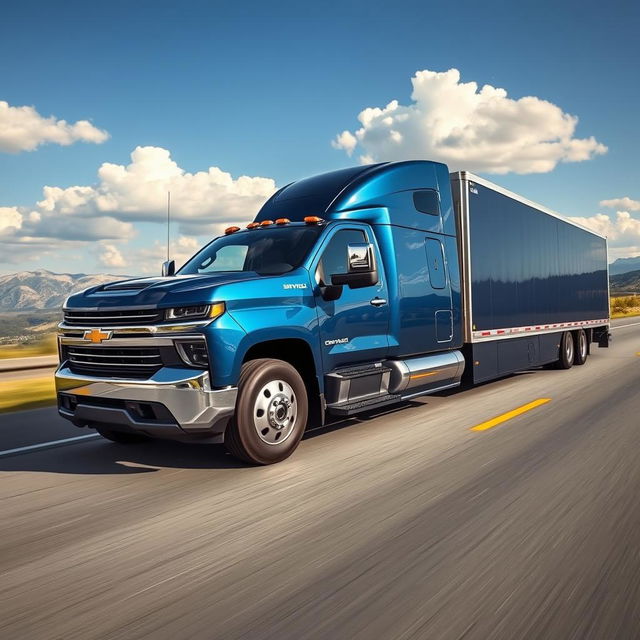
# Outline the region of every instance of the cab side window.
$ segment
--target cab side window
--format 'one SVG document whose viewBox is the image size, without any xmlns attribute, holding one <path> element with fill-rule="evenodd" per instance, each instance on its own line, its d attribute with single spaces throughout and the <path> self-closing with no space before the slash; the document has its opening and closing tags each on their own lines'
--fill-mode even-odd
<svg viewBox="0 0 640 640">
<path fill-rule="evenodd" d="M 331 275 L 347 273 L 348 269 L 347 258 L 347 249 L 349 244 L 362 243 L 366 242 L 366 236 L 362 230 L 350 229 L 344 229 L 336 232 L 331 239 L 326 247 L 320 260 L 316 274 L 316 279 L 318 283 L 331 284 Z"/>
</svg>

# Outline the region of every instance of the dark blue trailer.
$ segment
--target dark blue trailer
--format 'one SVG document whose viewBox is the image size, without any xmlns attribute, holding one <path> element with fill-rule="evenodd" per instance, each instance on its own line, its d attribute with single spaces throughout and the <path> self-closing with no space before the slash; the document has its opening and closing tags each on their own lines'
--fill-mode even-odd
<svg viewBox="0 0 640 640">
<path fill-rule="evenodd" d="M 55 373 L 60 414 L 80 427 L 89 426 L 108 438 L 122 443 L 152 437 L 224 442 L 233 456 L 264 465 L 286 458 L 296 447 L 308 423 L 322 423 L 326 416 L 348 416 L 460 385 L 463 376 L 476 383 L 524 369 L 553 363 L 562 369 L 586 363 L 591 343 L 607 346 L 609 314 L 606 240 L 515 194 L 465 172 L 451 174 L 444 164 L 426 161 L 406 161 L 354 167 L 299 180 L 276 191 L 248 225 L 229 227 L 176 272 L 171 261 L 163 265 L 163 277 L 109 283 L 75 294 L 67 300 L 59 331 L 60 369 Z"/>
<path fill-rule="evenodd" d="M 554 362 L 563 363 L 563 358 L 558 359 L 562 338 L 573 331 L 574 346 L 567 340 L 566 349 L 576 348 L 574 363 L 583 364 L 594 340 L 602 346 L 608 346 L 609 288 L 606 239 L 544 207 L 470 173 L 463 171 L 451 174 L 452 191 L 459 225 L 459 252 L 462 272 L 463 332 L 467 365 L 466 376 L 474 382 L 481 382 L 519 370 Z"/>
</svg>

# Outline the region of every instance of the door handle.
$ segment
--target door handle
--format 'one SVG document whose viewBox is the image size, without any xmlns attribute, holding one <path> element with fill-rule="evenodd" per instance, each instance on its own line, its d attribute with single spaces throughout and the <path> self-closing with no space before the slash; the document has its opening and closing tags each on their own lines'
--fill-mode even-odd
<svg viewBox="0 0 640 640">
<path fill-rule="evenodd" d="M 387 300 L 385 299 L 379 298 L 377 297 L 371 300 L 370 299 L 370 304 L 374 306 L 381 306 L 387 304 Z"/>
</svg>

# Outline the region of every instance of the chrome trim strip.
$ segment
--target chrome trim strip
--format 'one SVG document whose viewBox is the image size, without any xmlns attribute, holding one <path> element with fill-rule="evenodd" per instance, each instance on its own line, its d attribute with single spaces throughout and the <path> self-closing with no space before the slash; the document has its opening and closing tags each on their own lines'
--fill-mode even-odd
<svg viewBox="0 0 640 640">
<path fill-rule="evenodd" d="M 143 355 L 129 355 L 125 354 L 121 355 L 104 354 L 86 353 L 81 353 L 68 351 L 68 355 L 71 357 L 81 357 L 104 358 L 143 358 L 147 359 L 152 358 L 161 359 L 161 354 Z"/>
<path fill-rule="evenodd" d="M 90 365 L 96 367 L 112 366 L 119 367 L 146 367 L 157 368 L 158 366 L 162 366 L 162 362 L 150 363 L 123 363 L 101 362 L 97 362 L 81 361 L 71 358 L 70 362 L 82 365 Z"/>
<path fill-rule="evenodd" d="M 175 367 L 163 367 L 147 379 L 110 378 L 106 379 L 100 376 L 93 376 L 85 374 L 76 374 L 66 367 L 64 362 L 55 374 L 57 379 L 64 379 L 81 383 L 102 383 L 112 386 L 123 385 L 127 387 L 160 387 L 180 385 L 184 388 L 202 388 L 210 391 L 208 373 L 201 370 L 190 369 Z M 59 387 L 58 391 L 66 390 Z"/>
<path fill-rule="evenodd" d="M 458 182 L 460 210 L 455 212 L 459 223 L 460 234 L 458 243 L 460 259 L 461 292 L 462 302 L 463 334 L 463 342 L 467 343 L 472 341 L 472 312 L 471 258 L 469 211 L 468 182 L 463 176 L 464 172 L 457 172 L 450 175 L 452 183 Z"/>
<path fill-rule="evenodd" d="M 65 312 L 65 320 L 76 320 L 80 321 L 85 320 L 111 320 L 134 319 L 156 318 L 161 314 L 157 313 L 141 314 L 128 316 L 122 315 L 115 315 L 87 316 L 83 315 L 79 316 L 73 316 L 73 312 Z"/>
<path fill-rule="evenodd" d="M 498 329 L 481 330 L 473 332 L 472 343 L 484 342 L 496 340 L 519 338 L 520 337 L 556 333 L 562 333 L 582 328 L 601 326 L 609 326 L 610 319 L 600 319 L 598 320 L 588 320 L 538 325 Z"/>
<path fill-rule="evenodd" d="M 91 312 L 108 311 L 106 312 L 115 311 L 135 311 L 140 310 L 145 311 L 158 310 L 158 305 L 135 305 L 137 306 L 109 307 L 108 308 L 102 307 L 73 307 L 63 306 L 62 311 L 65 312 Z"/>
<path fill-rule="evenodd" d="M 214 319 L 208 318 L 204 320 L 183 322 L 179 323 L 151 325 L 110 326 L 104 327 L 115 333 L 136 333 L 152 335 L 166 333 L 170 334 L 206 326 L 211 323 Z M 75 325 L 68 325 L 62 322 L 58 325 L 58 333 L 89 330 L 96 328 L 96 324 L 88 324 L 87 326 Z"/>
<path fill-rule="evenodd" d="M 151 346 L 173 346 L 174 340 L 169 337 L 157 337 L 150 335 L 142 335 L 138 337 L 118 338 L 113 338 L 98 345 L 94 345 L 89 341 L 85 340 L 82 336 L 71 336 L 59 335 L 58 339 L 61 345 L 72 345 L 78 347 L 88 347 L 95 346 L 96 348 L 119 347 L 128 347 L 133 348 Z"/>
</svg>

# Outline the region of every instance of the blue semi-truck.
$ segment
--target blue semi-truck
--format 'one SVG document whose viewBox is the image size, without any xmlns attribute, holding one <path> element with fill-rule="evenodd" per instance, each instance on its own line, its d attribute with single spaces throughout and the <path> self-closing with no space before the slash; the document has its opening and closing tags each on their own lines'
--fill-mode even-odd
<svg viewBox="0 0 640 640">
<path fill-rule="evenodd" d="M 531 367 L 550 365 L 565 369 L 586 363 L 593 343 L 605 348 L 609 341 L 609 301 L 606 239 L 534 203 L 465 171 L 450 173 L 444 164 L 426 161 L 405 161 L 348 168 L 297 181 L 275 192 L 247 227 L 230 227 L 175 272 L 173 261 L 163 264 L 163 277 L 128 280 L 93 287 L 67 299 L 59 332 L 60 366 L 55 374 L 60 414 L 80 427 L 90 427 L 113 441 L 127 443 L 154 437 L 224 443 L 232 455 L 253 464 L 267 464 L 282 460 L 294 451 L 308 425 L 321 424 L 330 416 L 349 416 L 469 382 L 482 382 Z"/>
</svg>

